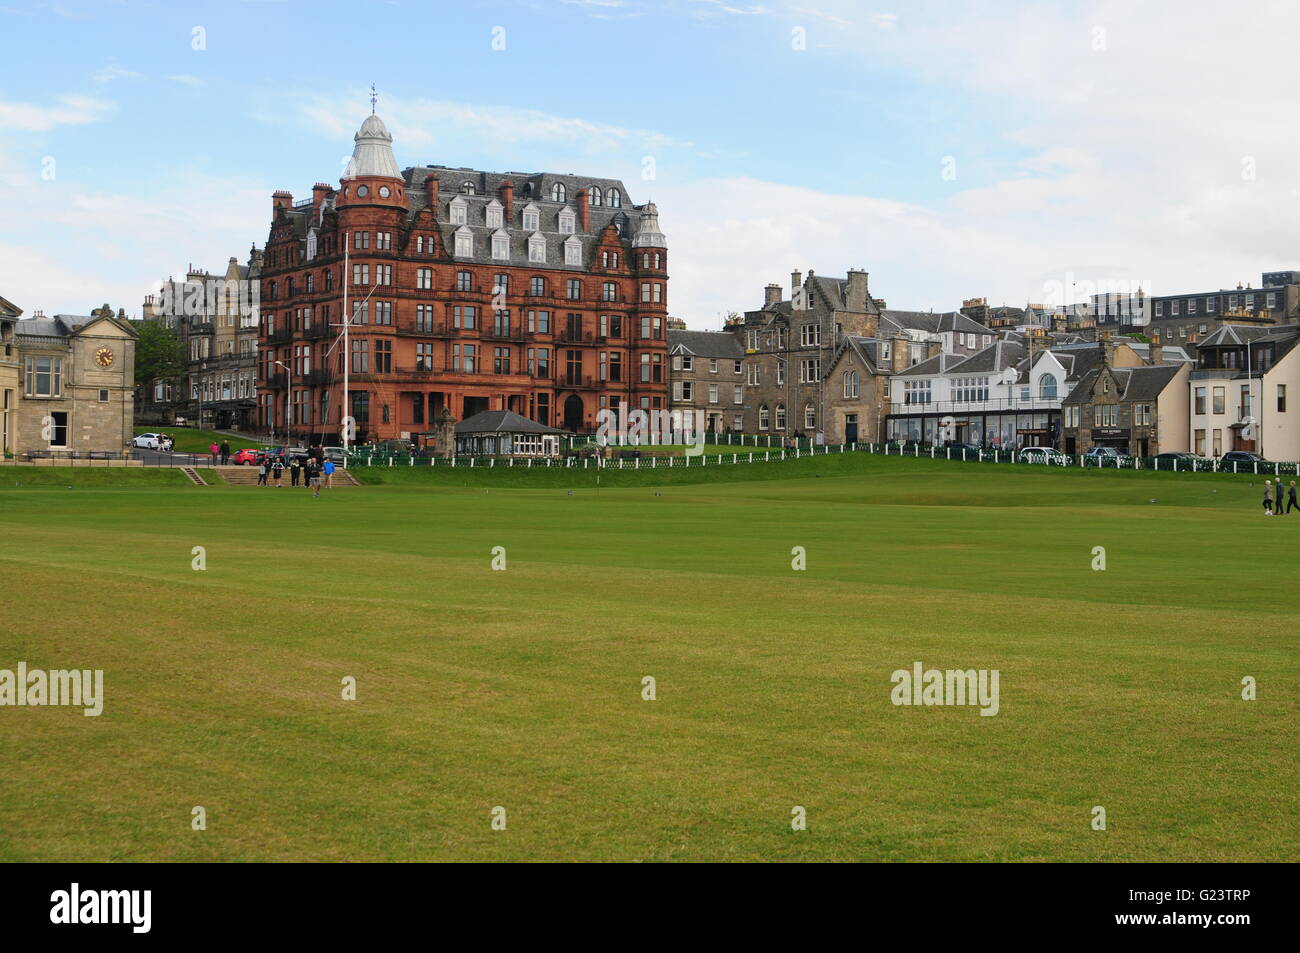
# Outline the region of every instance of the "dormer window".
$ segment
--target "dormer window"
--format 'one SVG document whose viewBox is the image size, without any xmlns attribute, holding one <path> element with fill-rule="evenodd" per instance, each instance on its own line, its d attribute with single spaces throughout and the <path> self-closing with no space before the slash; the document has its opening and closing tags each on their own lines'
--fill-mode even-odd
<svg viewBox="0 0 1300 953">
<path fill-rule="evenodd" d="M 463 227 L 456 231 L 455 236 L 455 257 L 472 257 L 473 253 L 473 235 L 469 228 Z"/>
<path fill-rule="evenodd" d="M 462 185 L 462 192 L 467 195 L 476 195 L 476 188 L 473 182 L 465 181 Z"/>
<path fill-rule="evenodd" d="M 575 231 L 575 216 L 572 210 L 566 209 L 559 214 L 559 232 L 562 234 L 573 234 Z"/>
<path fill-rule="evenodd" d="M 611 188 L 608 194 L 608 205 L 613 208 L 621 208 L 621 195 L 619 190 Z"/>
<path fill-rule="evenodd" d="M 509 236 L 503 229 L 494 233 L 491 240 L 491 250 L 492 258 L 496 260 L 509 260 L 510 243 Z"/>
<path fill-rule="evenodd" d="M 528 245 L 528 261 L 538 263 L 544 263 L 546 259 L 546 246 L 545 239 L 540 235 L 535 234 L 529 238 Z"/>
<path fill-rule="evenodd" d="M 536 232 L 540 230 L 540 213 L 535 205 L 529 204 L 523 211 L 523 229 L 527 232 Z"/>
<path fill-rule="evenodd" d="M 486 224 L 488 228 L 501 228 L 503 225 L 503 207 L 495 199 L 487 205 L 486 216 Z"/>
<path fill-rule="evenodd" d="M 451 201 L 449 208 L 450 218 L 451 225 L 465 225 L 467 222 L 467 204 L 463 198 L 459 196 Z"/>
<path fill-rule="evenodd" d="M 590 205 L 597 208 L 603 204 L 603 195 L 602 190 L 598 187 L 593 187 L 590 191 Z"/>
<path fill-rule="evenodd" d="M 557 202 L 564 202 L 567 198 L 567 191 L 563 183 L 557 182 L 553 184 L 551 192 L 551 200 Z"/>
<path fill-rule="evenodd" d="M 564 243 L 564 261 L 566 265 L 581 265 L 581 241 L 574 236 L 567 239 Z"/>
</svg>

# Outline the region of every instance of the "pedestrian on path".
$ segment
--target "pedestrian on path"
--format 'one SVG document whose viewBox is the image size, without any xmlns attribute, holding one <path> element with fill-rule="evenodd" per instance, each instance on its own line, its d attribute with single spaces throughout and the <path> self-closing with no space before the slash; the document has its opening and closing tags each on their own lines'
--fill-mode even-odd
<svg viewBox="0 0 1300 953">
<path fill-rule="evenodd" d="M 1289 513 L 1291 510 L 1300 508 L 1297 504 L 1297 490 L 1296 481 L 1292 480 L 1289 485 L 1288 494 L 1288 499 L 1286 511 Z"/>
<path fill-rule="evenodd" d="M 223 440 L 220 446 L 221 465 L 228 465 L 231 453 L 231 449 L 228 441 Z"/>
<path fill-rule="evenodd" d="M 259 458 L 258 480 L 257 482 L 259 486 L 266 486 L 267 482 L 269 466 L 269 459 L 265 456 Z"/>
<path fill-rule="evenodd" d="M 1262 503 L 1265 515 L 1269 516 L 1273 515 L 1273 488 L 1271 482 L 1267 478 L 1264 482 L 1264 497 Z"/>
<path fill-rule="evenodd" d="M 321 475 L 321 469 L 315 458 L 309 458 L 306 469 L 307 484 L 312 488 L 313 497 L 319 497 L 320 493 Z"/>
<path fill-rule="evenodd" d="M 335 465 L 333 461 L 327 458 L 324 463 L 323 467 L 324 479 L 326 488 L 332 488 L 332 478 L 335 471 Z"/>
<path fill-rule="evenodd" d="M 272 462 L 271 467 L 274 484 L 278 489 L 281 485 L 281 478 L 285 468 L 282 457 L 277 456 Z"/>
<path fill-rule="evenodd" d="M 220 448 L 214 441 L 210 446 L 209 451 L 211 455 L 213 465 L 217 465 L 220 452 Z"/>
</svg>

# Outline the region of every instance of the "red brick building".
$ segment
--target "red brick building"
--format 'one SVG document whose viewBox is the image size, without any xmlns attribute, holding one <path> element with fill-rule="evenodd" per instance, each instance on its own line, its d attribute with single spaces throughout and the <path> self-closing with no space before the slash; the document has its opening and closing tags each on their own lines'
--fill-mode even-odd
<svg viewBox="0 0 1300 953">
<path fill-rule="evenodd" d="M 621 181 L 550 173 L 492 173 L 434 165 L 398 170 L 385 124 L 372 114 L 356 134 L 354 152 L 338 189 L 317 183 L 310 199 L 295 203 L 289 192 L 276 192 L 261 278 L 258 410 L 259 426 L 284 435 L 287 410 L 293 439 L 336 442 L 346 413 L 356 419 L 356 441 L 392 439 L 429 431 L 444 406 L 459 420 L 485 410 L 510 410 L 541 423 L 576 432 L 592 432 L 600 408 L 667 408 L 667 251 L 654 204 L 632 206 Z M 342 340 L 345 283 L 351 322 L 346 356 Z M 348 360 L 348 407 L 344 407 L 344 360 Z"/>
</svg>

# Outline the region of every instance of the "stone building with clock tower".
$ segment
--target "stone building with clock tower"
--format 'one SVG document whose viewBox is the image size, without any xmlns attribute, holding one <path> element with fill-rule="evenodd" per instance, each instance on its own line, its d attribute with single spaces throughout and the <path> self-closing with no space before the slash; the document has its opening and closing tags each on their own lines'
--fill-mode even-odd
<svg viewBox="0 0 1300 953">
<path fill-rule="evenodd" d="M 133 435 L 135 331 L 123 312 L 115 313 L 106 305 L 87 316 L 59 314 L 48 318 L 41 313 L 12 323 L 12 341 L 17 360 L 16 412 L 11 412 L 10 452 L 18 456 L 35 452 L 52 455 L 63 453 L 121 453 L 128 450 Z"/>
<path fill-rule="evenodd" d="M 301 202 L 283 190 L 273 194 L 271 226 L 261 272 L 258 372 L 258 427 L 284 435 L 287 415 L 293 442 L 337 442 L 344 416 L 356 419 L 355 440 L 427 439 L 445 408 L 458 421 L 487 410 L 512 411 L 536 422 L 574 432 L 592 432 L 601 409 L 667 409 L 667 249 L 654 204 L 633 205 L 621 181 L 573 174 L 493 172 L 433 165 L 399 168 L 384 121 L 372 114 L 362 123 L 338 189 L 319 182 Z M 346 292 L 350 320 L 346 355 L 341 337 Z M 344 361 L 348 371 L 347 407 L 343 387 Z"/>
</svg>

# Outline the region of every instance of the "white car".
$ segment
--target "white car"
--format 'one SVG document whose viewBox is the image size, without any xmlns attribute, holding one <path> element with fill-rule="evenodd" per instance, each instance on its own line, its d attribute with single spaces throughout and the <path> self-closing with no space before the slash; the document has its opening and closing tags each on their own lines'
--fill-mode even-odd
<svg viewBox="0 0 1300 953">
<path fill-rule="evenodd" d="M 132 445 L 135 448 L 140 448 L 154 450 L 159 450 L 161 441 L 161 434 L 155 433 L 146 433 L 137 435 L 133 440 Z"/>
<path fill-rule="evenodd" d="M 1069 464 L 1070 458 L 1061 452 L 1049 447 L 1029 447 L 1019 450 L 1019 460 L 1023 463 L 1032 463 L 1051 464 L 1064 466 Z"/>
</svg>

